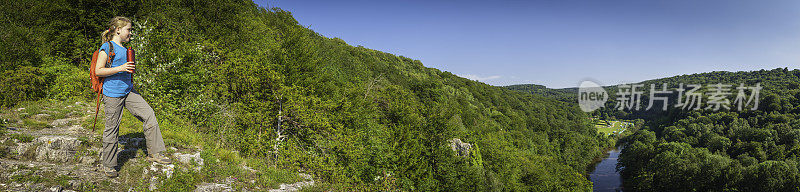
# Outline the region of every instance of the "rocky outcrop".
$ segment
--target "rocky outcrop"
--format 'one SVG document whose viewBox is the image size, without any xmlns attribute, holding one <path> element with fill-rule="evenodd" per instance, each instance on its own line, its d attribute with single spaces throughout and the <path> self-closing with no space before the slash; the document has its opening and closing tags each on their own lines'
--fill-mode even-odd
<svg viewBox="0 0 800 192">
<path fill-rule="evenodd" d="M 80 147 L 82 142 L 77 138 L 68 136 L 50 135 L 36 137 L 32 142 L 24 143 L 18 143 L 17 146 L 11 149 L 19 156 L 17 157 L 23 159 L 28 158 L 32 160 L 40 161 L 59 162 L 63 163 L 68 162 L 80 162 L 89 164 L 94 163 L 95 159 L 92 157 L 86 157 L 76 154 Z"/>
<path fill-rule="evenodd" d="M 272 189 L 268 191 L 270 192 L 289 192 L 298 191 L 304 187 L 313 186 L 315 182 L 314 181 L 312 176 L 308 174 L 300 173 L 299 175 L 307 181 L 303 181 L 289 184 L 280 184 L 280 187 L 277 189 Z"/>
<path fill-rule="evenodd" d="M 48 191 L 51 189 L 59 189 L 61 191 L 70 191 L 70 189 L 77 189 L 87 185 L 94 185 L 107 179 L 103 175 L 99 173 L 96 166 L 90 166 L 79 164 L 60 164 L 45 162 L 22 160 L 1 159 L 0 162 L 0 180 L 8 179 L 5 184 L 0 184 L 0 190 L 5 191 Z"/>
<path fill-rule="evenodd" d="M 459 139 L 458 138 L 454 138 L 450 140 L 449 141 L 449 145 L 454 152 L 456 152 L 456 155 L 465 157 L 469 157 L 472 146 L 470 143 L 463 142 Z"/>
<path fill-rule="evenodd" d="M 195 152 L 197 153 L 191 154 L 176 153 L 172 155 L 176 158 L 177 162 L 178 161 L 185 164 L 192 165 L 193 163 L 197 165 L 194 168 L 195 171 L 201 171 L 204 164 L 204 160 L 200 157 L 200 152 Z"/>
<path fill-rule="evenodd" d="M 71 118 L 59 119 L 55 120 L 48 125 L 50 125 L 54 127 L 58 127 L 65 126 L 79 122 L 82 119 L 75 117 L 77 118 Z"/>
<path fill-rule="evenodd" d="M 201 184 L 196 186 L 196 188 L 193 192 L 232 192 L 233 190 L 230 186 L 225 184 L 211 183 L 203 183 Z"/>
<path fill-rule="evenodd" d="M 219 166 L 220 159 L 214 162 L 204 161 L 202 147 L 196 146 L 191 147 L 179 146 L 170 147 L 165 155 L 173 160 L 173 164 L 165 165 L 147 161 L 144 157 L 146 153 L 146 140 L 135 134 L 120 135 L 119 140 L 119 178 L 107 178 L 102 172 L 99 153 L 102 141 L 99 135 L 80 124 L 92 120 L 94 107 L 78 101 L 74 106 L 36 106 L 32 111 L 21 107 L 14 110 L 0 110 L 0 120 L 3 124 L 0 128 L 3 132 L 0 136 L 0 191 L 59 191 L 63 192 L 78 191 L 187 191 L 186 186 L 176 186 L 174 181 L 186 178 L 187 174 L 203 174 L 207 170 L 216 170 L 220 167 L 212 169 L 203 166 Z M 251 168 L 242 163 L 239 168 L 246 173 L 234 176 L 229 176 L 225 179 L 214 178 L 194 181 L 195 191 L 233 191 L 238 188 L 244 191 L 264 191 L 256 181 L 259 177 L 250 178 L 246 181 L 239 181 L 240 177 L 261 174 L 259 170 Z M 312 176 L 307 174 L 300 174 L 304 179 L 297 183 L 280 184 L 278 188 L 270 191 L 295 191 L 315 185 Z M 35 126 L 22 125 L 23 120 L 35 121 Z M 9 124 L 5 118 L 14 117 L 8 120 L 16 123 Z M 104 129 L 100 123 L 97 129 Z M 244 183 L 250 186 L 241 187 Z M 238 168 L 233 165 L 232 169 Z"/>
</svg>

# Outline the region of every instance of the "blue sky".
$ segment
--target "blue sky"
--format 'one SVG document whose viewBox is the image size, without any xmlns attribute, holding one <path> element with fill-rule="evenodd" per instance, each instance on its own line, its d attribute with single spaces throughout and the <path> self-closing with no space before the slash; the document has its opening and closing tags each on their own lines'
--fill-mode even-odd
<svg viewBox="0 0 800 192">
<path fill-rule="evenodd" d="M 292 13 L 299 23 L 327 37 L 338 37 L 355 46 L 359 45 L 369 48 L 421 60 L 425 66 L 435 68 L 492 85 L 539 84 L 553 88 L 576 87 L 581 80 L 592 79 L 604 85 L 634 82 L 677 75 L 716 71 L 745 71 L 788 67 L 792 69 L 800 68 L 800 1 L 794 0 L 757 1 L 753 0 L 730 1 L 716 0 L 559 0 L 523 1 L 357 1 L 255 0 L 261 7 L 279 7 Z"/>
</svg>

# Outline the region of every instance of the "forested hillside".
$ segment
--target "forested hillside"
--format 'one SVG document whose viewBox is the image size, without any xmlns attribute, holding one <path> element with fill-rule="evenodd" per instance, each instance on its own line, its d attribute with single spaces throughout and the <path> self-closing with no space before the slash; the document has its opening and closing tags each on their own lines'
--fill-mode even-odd
<svg viewBox="0 0 800 192">
<path fill-rule="evenodd" d="M 554 89 L 548 88 L 542 85 L 530 84 L 520 84 L 516 85 L 512 85 L 506 86 L 503 87 L 512 90 L 519 91 L 536 95 L 553 98 L 562 101 L 570 103 L 577 103 L 577 99 L 578 89 L 574 88 Z"/>
<path fill-rule="evenodd" d="M 664 82 L 673 88 L 681 84 L 701 84 L 705 86 L 718 83 L 734 85 L 730 101 L 734 101 L 737 87 L 742 83 L 747 86 L 754 86 L 759 83 L 763 88 L 760 92 L 760 102 L 756 110 L 746 108 L 740 112 L 733 104 L 730 110 L 723 109 L 717 112 L 712 109 L 690 110 L 682 110 L 671 107 L 667 112 L 655 111 L 629 111 L 624 118 L 645 118 L 648 127 L 639 131 L 624 140 L 624 148 L 619 160 L 626 191 L 800 191 L 800 162 L 800 119 L 800 70 L 789 70 L 785 68 L 778 69 L 743 72 L 716 72 L 685 75 L 641 82 L 648 86 L 653 83 L 660 87 Z M 675 103 L 675 99 L 670 99 L 672 107 Z M 708 101 L 708 94 L 702 100 Z M 649 99 L 643 98 L 644 103 Z"/>
<path fill-rule="evenodd" d="M 199 1 L 23 1 L 0 2 L 0 74 L 0 105 L 7 109 L 22 101 L 78 99 L 89 102 L 94 96 L 89 89 L 87 66 L 92 53 L 101 45 L 100 34 L 105 28 L 104 24 L 114 16 L 127 16 L 134 21 L 134 38 L 127 46 L 136 50 L 137 66 L 134 85 L 156 111 L 159 120 L 187 126 L 162 126 L 165 132 L 195 132 L 210 141 L 205 147 L 236 150 L 244 157 L 265 159 L 270 166 L 313 173 L 316 179 L 335 188 L 370 190 L 470 191 L 587 191 L 593 185 L 585 178 L 586 166 L 610 144 L 607 138 L 598 135 L 577 105 L 488 85 L 425 66 L 418 60 L 357 46 L 352 46 L 335 37 L 325 37 L 299 24 L 287 10 L 262 8 L 249 1 L 223 0 Z M 469 155 L 459 155 L 449 147 L 451 139 L 459 139 L 472 145 Z M 192 145 L 199 141 L 172 138 L 173 134 L 165 134 L 168 145 Z M 184 184 L 192 186 L 203 179 L 188 179 Z"/>
</svg>

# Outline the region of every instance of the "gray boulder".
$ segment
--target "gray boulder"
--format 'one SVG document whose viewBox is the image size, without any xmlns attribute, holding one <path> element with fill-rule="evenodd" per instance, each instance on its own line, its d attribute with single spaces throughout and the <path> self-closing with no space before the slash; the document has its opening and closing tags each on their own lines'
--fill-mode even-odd
<svg viewBox="0 0 800 192">
<path fill-rule="evenodd" d="M 449 145 L 454 152 L 459 156 L 468 157 L 470 156 L 470 151 L 471 147 L 472 147 L 470 143 L 463 142 L 459 139 L 458 138 L 454 138 L 450 140 L 449 141 Z"/>
</svg>

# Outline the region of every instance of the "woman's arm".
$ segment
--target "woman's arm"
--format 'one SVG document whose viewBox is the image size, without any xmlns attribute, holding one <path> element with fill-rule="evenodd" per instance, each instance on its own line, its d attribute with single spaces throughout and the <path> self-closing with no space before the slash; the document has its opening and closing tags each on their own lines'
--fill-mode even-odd
<svg viewBox="0 0 800 192">
<path fill-rule="evenodd" d="M 100 51 L 98 54 L 97 63 L 95 67 L 95 72 L 98 77 L 104 77 L 112 75 L 122 71 L 128 71 L 133 70 L 135 66 L 133 62 L 128 62 L 124 64 L 117 67 L 110 68 L 106 68 L 105 65 L 108 59 L 109 59 L 107 53 L 106 55 L 106 51 Z"/>
</svg>

